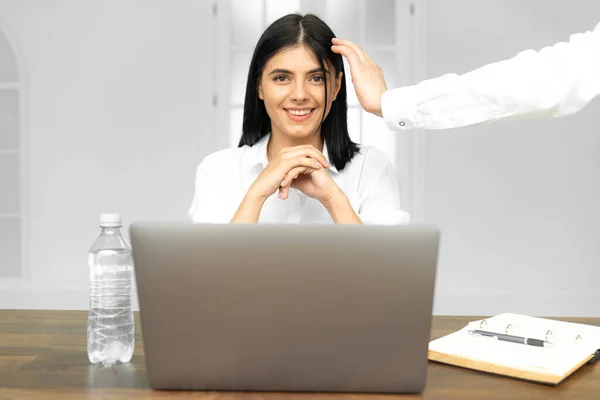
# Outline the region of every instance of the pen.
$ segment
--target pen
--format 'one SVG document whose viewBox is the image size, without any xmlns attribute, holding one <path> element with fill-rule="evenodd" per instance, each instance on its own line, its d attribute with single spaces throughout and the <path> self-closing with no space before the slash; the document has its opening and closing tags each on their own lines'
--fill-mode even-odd
<svg viewBox="0 0 600 400">
<path fill-rule="evenodd" d="M 524 337 L 498 333 L 480 330 L 468 330 L 468 333 L 475 336 L 481 336 L 499 340 L 509 342 L 528 345 L 540 347 L 547 347 L 549 348 L 554 347 L 554 344 L 550 342 L 538 339 L 528 338 Z"/>
</svg>

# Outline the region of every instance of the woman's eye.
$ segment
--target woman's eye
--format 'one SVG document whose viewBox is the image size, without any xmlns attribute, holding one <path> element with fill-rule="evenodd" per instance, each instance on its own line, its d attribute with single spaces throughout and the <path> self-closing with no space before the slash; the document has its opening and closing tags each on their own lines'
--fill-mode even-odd
<svg viewBox="0 0 600 400">
<path fill-rule="evenodd" d="M 287 81 L 287 77 L 282 75 L 280 76 L 278 76 L 274 78 L 274 81 L 279 82 L 283 82 Z"/>
<path fill-rule="evenodd" d="M 311 79 L 315 82 L 319 83 L 324 82 L 324 77 L 322 76 L 315 76 Z"/>
</svg>

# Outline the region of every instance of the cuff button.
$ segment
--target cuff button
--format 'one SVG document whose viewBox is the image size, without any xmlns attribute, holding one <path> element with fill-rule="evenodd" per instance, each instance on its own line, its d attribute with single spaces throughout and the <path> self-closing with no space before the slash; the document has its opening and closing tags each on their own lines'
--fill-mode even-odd
<svg viewBox="0 0 600 400">
<path fill-rule="evenodd" d="M 400 121 L 402 122 L 399 122 L 400 127 L 401 126 L 405 126 L 405 122 L 404 121 Z"/>
</svg>

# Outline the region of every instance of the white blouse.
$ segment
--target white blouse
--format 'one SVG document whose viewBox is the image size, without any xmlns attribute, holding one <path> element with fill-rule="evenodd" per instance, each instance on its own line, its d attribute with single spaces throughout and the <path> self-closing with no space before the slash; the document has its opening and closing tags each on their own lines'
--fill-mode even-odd
<svg viewBox="0 0 600 400">
<path fill-rule="evenodd" d="M 252 147 L 230 148 L 216 152 L 206 157 L 197 168 L 194 198 L 188 214 L 194 223 L 228 223 L 232 219 L 248 189 L 268 163 L 266 150 L 270 135 L 266 135 Z M 332 165 L 327 171 L 349 199 L 351 205 L 363 223 L 380 224 L 400 224 L 409 222 L 411 216 L 401 209 L 399 188 L 392 165 L 385 153 L 371 146 L 363 146 L 341 172 Z M 334 223 L 326 209 L 318 200 L 308 197 L 298 190 L 291 188 L 287 200 L 278 199 L 276 192 L 265 201 L 259 219 L 259 223 Z M 329 160 L 325 144 L 323 154 Z"/>
</svg>

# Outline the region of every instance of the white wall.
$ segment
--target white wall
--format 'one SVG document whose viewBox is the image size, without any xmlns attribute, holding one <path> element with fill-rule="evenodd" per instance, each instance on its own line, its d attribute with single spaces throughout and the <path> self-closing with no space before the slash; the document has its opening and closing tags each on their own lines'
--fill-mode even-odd
<svg viewBox="0 0 600 400">
<path fill-rule="evenodd" d="M 184 219 L 193 194 L 194 170 L 203 156 L 217 149 L 220 132 L 215 132 L 211 102 L 214 58 L 211 1 L 194 0 L 0 0 L 0 24 L 9 34 L 23 63 L 26 177 L 24 278 L 17 280 L 0 280 L 0 308 L 87 309 L 87 250 L 98 234 L 97 217 L 103 211 L 120 211 L 127 222 L 145 219 Z M 600 104 L 597 100 L 577 115 L 549 121 L 514 122 L 436 132 L 418 132 L 415 156 L 420 167 L 414 171 L 419 190 L 413 195 L 417 221 L 438 224 L 443 232 L 435 304 L 435 314 L 492 314 L 509 311 L 540 315 L 600 315 L 600 294 L 596 284 L 600 277 L 599 199 L 600 143 L 597 127 Z M 600 14 L 600 3 L 584 0 L 565 2 L 502 0 L 416 0 L 416 17 L 425 34 L 415 43 L 414 64 L 422 79 L 450 72 L 464 72 L 493 61 L 509 57 L 526 48 L 537 48 L 566 39 L 572 33 L 594 28 Z"/>
<path fill-rule="evenodd" d="M 126 235 L 128 224 L 135 220 L 186 220 L 193 193 L 195 168 L 205 155 L 217 149 L 212 117 L 212 65 L 209 61 L 212 53 L 212 3 L 208 1 L 182 0 L 175 2 L 167 0 L 69 0 L 57 1 L 35 0 L 0 0 L 0 23 L 10 36 L 22 63 L 25 95 L 24 107 L 26 167 L 25 240 L 25 273 L 23 279 L 0 281 L 0 308 L 52 308 L 87 309 L 88 278 L 87 251 L 99 232 L 97 225 L 100 212 L 120 212 L 124 215 Z"/>
<path fill-rule="evenodd" d="M 600 316 L 600 208 L 600 134 L 599 129 L 600 101 L 597 99 L 578 115 L 552 120 L 504 123 L 445 131 L 419 132 L 425 137 L 419 153 L 425 167 L 419 176 L 424 187 L 417 199 L 423 203 L 422 221 L 437 224 L 443 232 L 434 313 L 487 315 L 509 311 L 539 315 Z M 569 38 L 570 34 L 593 29 L 600 20 L 600 2 L 581 0 L 554 2 L 543 0 L 487 0 L 427 0 L 419 4 L 426 5 L 424 53 L 426 57 L 426 79 L 451 72 L 462 73 L 490 62 L 504 59 L 528 48 L 537 49 Z"/>
</svg>

